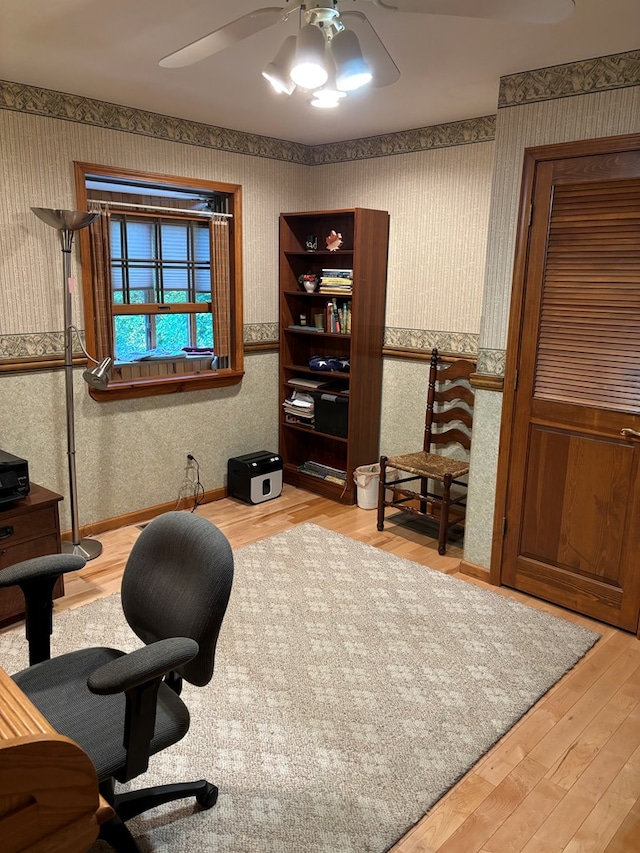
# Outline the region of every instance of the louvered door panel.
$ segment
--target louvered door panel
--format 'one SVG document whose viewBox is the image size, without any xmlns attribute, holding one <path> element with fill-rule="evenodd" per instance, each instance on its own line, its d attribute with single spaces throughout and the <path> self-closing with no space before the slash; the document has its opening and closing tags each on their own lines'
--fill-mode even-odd
<svg viewBox="0 0 640 853">
<path fill-rule="evenodd" d="M 508 354 L 512 360 L 513 392 L 505 375 L 505 429 L 500 446 L 508 455 L 508 479 L 505 486 L 503 527 L 495 535 L 502 538 L 500 582 L 628 630 L 637 631 L 640 623 L 640 380 L 640 135 L 531 149 L 525 156 L 525 185 L 533 215 L 521 217 Z"/>
<path fill-rule="evenodd" d="M 539 399 L 554 400 L 640 413 L 640 188 L 636 180 L 589 183 L 585 185 L 561 184 L 555 186 L 549 227 L 541 306 L 538 351 L 533 395 Z"/>
</svg>

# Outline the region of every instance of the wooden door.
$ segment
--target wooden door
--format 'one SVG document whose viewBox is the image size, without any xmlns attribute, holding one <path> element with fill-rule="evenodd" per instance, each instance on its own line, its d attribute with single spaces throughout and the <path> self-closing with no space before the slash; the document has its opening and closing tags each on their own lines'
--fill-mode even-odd
<svg viewBox="0 0 640 853">
<path fill-rule="evenodd" d="M 505 391 L 498 501 L 502 500 L 503 516 L 497 519 L 496 532 L 501 538 L 499 582 L 628 630 L 637 631 L 640 606 L 640 192 L 640 135 L 529 150 L 525 158 L 524 199 L 516 260 Z"/>
</svg>

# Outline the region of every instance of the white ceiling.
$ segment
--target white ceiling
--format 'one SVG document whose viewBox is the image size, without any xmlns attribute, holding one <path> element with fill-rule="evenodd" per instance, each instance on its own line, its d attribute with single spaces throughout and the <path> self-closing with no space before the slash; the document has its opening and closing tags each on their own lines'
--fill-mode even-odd
<svg viewBox="0 0 640 853">
<path fill-rule="evenodd" d="M 365 12 L 401 71 L 400 81 L 386 88 L 371 88 L 349 96 L 335 111 L 317 110 L 309 106 L 307 96 L 297 91 L 291 98 L 275 95 L 260 73 L 287 35 L 296 32 L 298 15 L 258 33 L 189 68 L 169 69 L 158 67 L 159 59 L 234 19 L 266 4 L 287 7 L 284 0 L 0 0 L 0 79 L 81 95 L 218 126 L 309 144 L 317 144 L 433 125 L 496 113 L 499 79 L 503 75 L 640 48 L 640 0 L 575 0 L 576 9 L 568 19 L 552 26 L 388 11 L 367 0 L 341 0 L 339 8 Z"/>
</svg>

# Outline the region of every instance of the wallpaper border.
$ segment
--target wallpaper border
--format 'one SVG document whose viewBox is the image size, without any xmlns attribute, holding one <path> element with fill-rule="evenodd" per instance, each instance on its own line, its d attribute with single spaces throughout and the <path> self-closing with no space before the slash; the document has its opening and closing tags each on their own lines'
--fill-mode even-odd
<svg viewBox="0 0 640 853">
<path fill-rule="evenodd" d="M 197 146 L 270 159 L 283 160 L 309 165 L 309 147 L 302 144 L 248 133 L 169 116 L 77 95 L 6 81 L 0 81 L 0 109 L 23 112 Z"/>
<path fill-rule="evenodd" d="M 0 334 L 0 361 L 18 361 L 26 359 L 47 359 L 64 355 L 64 335 L 62 331 L 40 332 L 16 334 Z M 278 342 L 278 323 L 262 323 L 260 324 L 248 324 L 243 327 L 243 341 L 244 345 L 257 344 L 273 344 Z M 84 331 L 80 329 L 80 334 L 84 340 Z"/>
<path fill-rule="evenodd" d="M 224 128 L 34 86 L 0 80 L 0 109 L 29 113 L 208 148 L 308 165 L 319 165 L 394 155 L 488 141 L 495 139 L 496 115 L 491 115 L 402 131 L 314 146 Z M 497 109 L 534 102 L 638 85 L 640 81 L 640 50 L 632 51 L 503 76 L 500 80 Z"/>
<path fill-rule="evenodd" d="M 477 373 L 481 374 L 504 377 L 505 370 L 506 350 L 500 349 L 490 350 L 492 349 L 478 349 Z"/>
<path fill-rule="evenodd" d="M 311 165 L 319 165 L 411 153 L 427 150 L 491 141 L 495 140 L 496 126 L 496 115 L 491 115 L 470 119 L 357 139 L 319 145 L 310 147 Z"/>
<path fill-rule="evenodd" d="M 417 352 L 429 353 L 433 347 L 450 354 L 476 356 L 478 360 L 478 373 L 502 376 L 504 372 L 505 350 L 478 350 L 479 334 L 399 328 L 385 328 L 383 346 L 386 351 L 391 351 L 400 356 L 404 354 L 408 357 Z M 29 333 L 9 335 L 0 335 L 0 361 L 17 362 L 28 361 L 31 369 L 37 369 L 39 360 L 47 360 L 53 357 L 62 357 L 64 350 L 64 339 L 62 331 Z M 246 348 L 259 350 L 263 346 L 268 349 L 277 348 L 279 336 L 279 323 L 264 323 L 246 324 L 243 328 L 243 342 Z"/>
<path fill-rule="evenodd" d="M 495 115 L 342 142 L 313 146 L 232 130 L 48 89 L 0 80 L 0 109 L 22 112 L 208 148 L 311 166 L 400 154 L 494 140 L 496 120 Z"/>
<path fill-rule="evenodd" d="M 530 103 L 640 85 L 640 49 L 628 52 L 563 64 L 505 76 L 500 79 L 498 109 Z"/>
<path fill-rule="evenodd" d="M 447 353 L 463 355 L 477 355 L 479 334 L 415 329 L 395 328 L 391 327 L 385 329 L 383 346 L 387 350 L 392 349 L 398 351 L 419 351 L 430 352 L 435 347 Z"/>
<path fill-rule="evenodd" d="M 53 332 L 41 332 L 17 334 L 0 334 L 0 360 L 14 360 L 40 358 L 49 358 L 53 356 L 60 356 L 64 354 L 64 333 L 60 331 Z"/>
</svg>

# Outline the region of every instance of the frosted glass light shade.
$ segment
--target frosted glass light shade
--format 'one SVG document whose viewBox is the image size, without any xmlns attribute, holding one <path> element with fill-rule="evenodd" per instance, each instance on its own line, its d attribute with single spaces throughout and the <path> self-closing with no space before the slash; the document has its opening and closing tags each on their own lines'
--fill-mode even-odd
<svg viewBox="0 0 640 853">
<path fill-rule="evenodd" d="M 295 84 L 304 89 L 313 89 L 323 85 L 329 76 L 324 64 L 325 42 L 324 36 L 319 28 L 311 24 L 307 24 L 300 29 L 297 37 L 295 54 L 290 75 Z"/>
<path fill-rule="evenodd" d="M 345 29 L 332 38 L 330 45 L 336 68 L 336 81 L 338 89 L 345 92 L 352 91 L 370 82 L 372 78 L 371 70 L 363 57 L 357 36 L 353 31 Z"/>
<path fill-rule="evenodd" d="M 345 98 L 347 93 L 337 89 L 335 78 L 335 71 L 332 57 L 329 51 L 327 51 L 326 59 L 326 66 L 329 72 L 327 81 L 322 88 L 313 92 L 313 100 L 311 100 L 311 105 L 316 108 L 325 109 L 336 108 L 339 104 L 341 99 Z"/>
<path fill-rule="evenodd" d="M 345 93 L 339 93 L 337 97 L 331 96 L 326 96 L 320 95 L 320 92 L 316 92 L 311 102 L 311 106 L 321 109 L 329 109 L 339 107 L 340 96 L 344 96 Z"/>
<path fill-rule="evenodd" d="M 290 76 L 290 72 L 296 48 L 296 37 L 292 35 L 285 39 L 274 59 L 266 65 L 262 73 L 277 93 L 285 93 L 290 96 L 295 88 L 295 84 Z"/>
</svg>

